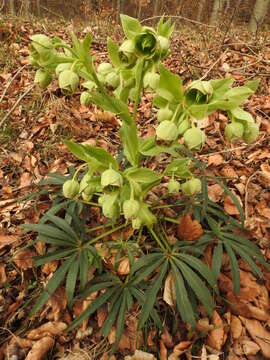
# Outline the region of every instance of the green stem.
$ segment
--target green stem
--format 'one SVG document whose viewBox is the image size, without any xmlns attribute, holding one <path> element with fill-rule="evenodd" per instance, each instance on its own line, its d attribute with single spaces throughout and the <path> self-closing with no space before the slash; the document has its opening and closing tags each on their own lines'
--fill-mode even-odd
<svg viewBox="0 0 270 360">
<path fill-rule="evenodd" d="M 168 217 L 164 217 L 165 220 L 172 223 L 177 224 L 179 224 L 179 220 L 172 218 Z"/>
<path fill-rule="evenodd" d="M 99 230 L 103 229 L 107 227 L 112 226 L 112 223 L 108 223 L 110 224 L 105 224 L 97 226 L 93 228 L 91 228 L 85 231 L 88 233 L 89 233 Z"/>
<path fill-rule="evenodd" d="M 140 78 L 137 91 L 136 98 L 134 106 L 133 115 L 133 120 L 135 124 L 136 122 L 137 112 L 139 103 L 140 101 L 140 97 L 143 85 L 143 76 L 144 74 L 143 69 L 145 64 L 145 60 L 142 60 L 142 69 Z M 137 129 L 136 127 L 136 131 L 137 133 Z"/>
<path fill-rule="evenodd" d="M 94 207 L 100 207 L 101 209 L 102 205 L 94 202 L 88 201 L 80 200 L 81 202 L 86 204 L 89 205 L 90 205 Z"/>
<path fill-rule="evenodd" d="M 182 105 L 180 102 L 177 106 L 177 107 L 171 120 L 172 122 L 176 122 L 175 121 L 178 115 L 179 110 L 181 109 Z"/>
<path fill-rule="evenodd" d="M 167 245 L 166 247 L 165 247 L 159 238 L 151 227 L 148 227 L 148 229 L 151 234 L 161 248 L 165 250 L 167 246 L 167 249 L 168 249 Z"/>
<path fill-rule="evenodd" d="M 126 223 L 123 224 L 106 232 L 98 236 L 93 239 L 91 239 L 85 243 L 84 242 L 84 247 L 86 247 L 91 244 L 92 244 L 105 237 L 123 228 L 127 226 Z"/>
</svg>

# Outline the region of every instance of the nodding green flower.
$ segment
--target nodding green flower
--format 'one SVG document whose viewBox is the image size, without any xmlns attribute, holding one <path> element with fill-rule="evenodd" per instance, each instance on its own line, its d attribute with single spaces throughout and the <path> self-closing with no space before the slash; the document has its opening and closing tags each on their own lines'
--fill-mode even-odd
<svg viewBox="0 0 270 360">
<path fill-rule="evenodd" d="M 87 194 L 84 190 L 81 194 L 84 201 L 88 202 L 91 201 L 92 197 L 93 197 L 93 193 L 89 194 Z"/>
<path fill-rule="evenodd" d="M 141 33 L 136 36 L 134 40 L 135 44 L 135 52 L 138 57 L 144 57 L 145 59 L 149 59 L 153 58 L 156 52 L 158 45 L 158 40 L 156 35 L 154 31 L 150 28 L 144 28 L 144 29 Z"/>
<path fill-rule="evenodd" d="M 200 179 L 194 178 L 190 180 L 189 180 L 182 184 L 181 185 L 181 189 L 186 196 L 191 196 L 201 192 L 201 183 Z"/>
<path fill-rule="evenodd" d="M 124 216 L 126 220 L 133 219 L 135 219 L 138 213 L 140 208 L 140 204 L 137 200 L 131 199 L 124 201 L 123 206 L 123 210 Z"/>
<path fill-rule="evenodd" d="M 119 74 L 118 76 L 115 72 L 111 72 L 107 74 L 105 78 L 105 83 L 115 89 L 116 88 L 117 88 L 120 83 L 120 79 Z"/>
<path fill-rule="evenodd" d="M 67 95 L 72 95 L 76 90 L 79 84 L 79 78 L 77 74 L 71 70 L 65 70 L 59 74 L 59 86 L 64 94 Z"/>
<path fill-rule="evenodd" d="M 96 188 L 93 184 L 89 183 L 91 181 L 92 177 L 93 176 L 89 173 L 86 173 L 83 177 L 80 182 L 80 186 L 79 191 L 80 193 L 84 192 L 87 195 L 93 194 L 96 190 Z"/>
<path fill-rule="evenodd" d="M 178 134 L 181 136 L 183 136 L 188 129 L 190 129 L 190 122 L 187 118 L 185 119 L 179 124 L 178 129 Z"/>
<path fill-rule="evenodd" d="M 246 127 L 245 128 L 243 137 L 244 141 L 248 144 L 253 142 L 257 140 L 259 133 L 259 125 L 255 123 L 248 123 Z"/>
<path fill-rule="evenodd" d="M 90 105 L 92 99 L 90 94 L 87 92 L 85 91 L 81 93 L 80 98 L 80 103 L 85 106 L 89 106 L 89 103 Z"/>
<path fill-rule="evenodd" d="M 45 35 L 41 34 L 36 34 L 31 37 L 30 52 L 31 61 L 36 63 L 35 64 L 35 65 L 39 64 L 40 66 L 45 67 L 49 66 L 55 68 L 55 61 L 54 61 L 57 54 L 57 53 L 53 46 L 51 39 Z"/>
<path fill-rule="evenodd" d="M 55 74 L 58 76 L 61 75 L 59 74 L 65 70 L 70 70 L 70 69 L 72 65 L 71 63 L 60 63 L 62 64 L 58 64 L 55 70 Z"/>
<path fill-rule="evenodd" d="M 158 36 L 159 45 L 161 52 L 161 56 L 163 57 L 167 55 L 170 45 L 169 40 L 167 38 L 162 36 Z"/>
<path fill-rule="evenodd" d="M 134 53 L 135 45 L 134 41 L 129 39 L 124 41 L 119 48 L 119 52 L 118 52 L 121 62 L 127 65 L 131 65 L 134 64 L 135 60 L 136 60 L 135 57 Z"/>
<path fill-rule="evenodd" d="M 172 121 L 166 120 L 159 124 L 156 130 L 156 134 L 158 139 L 166 141 L 175 141 L 178 136 L 178 130 L 176 126 Z"/>
<path fill-rule="evenodd" d="M 244 131 L 244 126 L 239 122 L 234 122 L 229 124 L 228 124 L 225 129 L 225 132 L 226 136 L 229 140 L 240 139 L 243 137 Z"/>
<path fill-rule="evenodd" d="M 117 202 L 117 196 L 114 195 L 116 194 L 104 194 L 99 197 L 98 202 L 101 206 L 102 204 L 102 211 L 104 216 L 111 219 L 114 219 L 120 216 L 120 210 L 119 206 Z"/>
<path fill-rule="evenodd" d="M 50 84 L 52 80 L 52 76 L 46 71 L 42 69 L 38 69 L 35 75 L 35 77 L 34 82 L 38 84 L 40 88 L 44 89 Z"/>
<path fill-rule="evenodd" d="M 104 76 L 105 76 L 113 70 L 113 68 L 111 64 L 106 62 L 105 62 L 103 63 L 102 63 L 98 66 L 97 71 L 100 74 Z"/>
<path fill-rule="evenodd" d="M 143 80 L 144 89 L 145 88 L 151 90 L 156 90 L 159 84 L 160 76 L 159 74 L 151 72 L 147 72 L 144 77 Z"/>
<path fill-rule="evenodd" d="M 142 223 L 141 219 L 137 217 L 138 218 L 133 219 L 132 222 L 132 228 L 135 230 L 139 230 L 141 228 L 142 224 Z"/>
<path fill-rule="evenodd" d="M 63 184 L 63 188 L 62 189 L 64 197 L 68 198 L 69 199 L 73 199 L 79 192 L 80 186 L 77 180 L 73 179 L 72 180 L 68 180 Z"/>
<path fill-rule="evenodd" d="M 108 187 L 109 186 L 118 187 L 122 187 L 123 183 L 123 180 L 121 175 L 116 171 L 112 169 L 108 169 L 104 171 L 101 176 L 101 184 L 102 188 Z"/>
<path fill-rule="evenodd" d="M 213 88 L 209 81 L 205 81 L 198 80 L 193 82 L 192 82 L 187 89 L 185 95 L 185 100 L 187 104 L 187 105 L 198 104 L 205 104 L 209 101 L 213 94 Z"/>
<path fill-rule="evenodd" d="M 183 136 L 185 144 L 190 150 L 201 150 L 205 143 L 206 137 L 203 131 L 198 128 L 191 128 L 186 131 Z"/>
<path fill-rule="evenodd" d="M 167 107 L 163 108 L 162 108 L 158 110 L 157 114 L 157 118 L 159 122 L 165 121 L 166 120 L 170 120 L 172 118 L 173 114 L 173 112 Z"/>
<path fill-rule="evenodd" d="M 173 193 L 179 192 L 180 188 L 180 183 L 174 179 L 170 179 L 169 183 L 168 184 L 168 191 L 170 194 Z"/>
</svg>

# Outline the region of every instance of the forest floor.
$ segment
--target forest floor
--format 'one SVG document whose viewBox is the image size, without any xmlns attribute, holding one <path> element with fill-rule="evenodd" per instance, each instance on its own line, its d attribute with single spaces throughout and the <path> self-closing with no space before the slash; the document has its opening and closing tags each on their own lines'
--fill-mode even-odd
<svg viewBox="0 0 270 360">
<path fill-rule="evenodd" d="M 34 266 L 33 257 L 41 250 L 35 245 L 33 235 L 22 234 L 21 224 L 38 222 L 39 218 L 50 207 L 50 199 L 45 196 L 37 200 L 17 201 L 24 195 L 37 192 L 37 184 L 50 172 L 68 173 L 68 167 L 76 162 L 61 140 L 66 136 L 82 143 L 96 144 L 112 152 L 116 149 L 119 143 L 115 130 L 119 127 L 118 119 L 93 107 L 87 108 L 79 104 L 79 92 L 72 98 L 64 97 L 54 81 L 44 93 L 33 85 L 34 70 L 28 63 L 30 36 L 36 33 L 59 36 L 68 41 L 72 25 L 60 22 L 14 19 L 1 17 L 0 22 L 0 79 L 1 83 L 0 104 L 0 279 L 0 359 L 26 360 L 51 359 L 105 359 L 113 336 L 104 341 L 99 331 L 102 314 L 93 317 L 77 331 L 70 334 L 63 334 L 60 329 L 62 323 L 69 323 L 73 315 L 67 309 L 62 287 L 59 289 L 39 315 L 30 319 L 28 313 L 46 281 L 57 267 L 55 263 L 43 267 L 39 273 Z M 246 236 L 258 244 L 266 259 L 270 260 L 270 70 L 270 32 L 261 32 L 254 40 L 241 28 L 232 27 L 227 31 L 191 24 L 178 27 L 172 39 L 172 54 L 166 62 L 170 69 L 181 76 L 185 85 L 191 80 L 202 77 L 209 79 L 233 76 L 240 85 L 249 79 L 261 78 L 259 90 L 245 102 L 244 106 L 261 126 L 258 141 L 248 146 L 241 142 L 231 144 L 224 139 L 224 129 L 228 118 L 221 112 L 204 119 L 201 125 L 207 135 L 206 145 L 197 157 L 206 163 L 208 173 L 220 177 L 227 178 L 229 188 L 238 196 L 246 215 Z M 192 354 L 197 354 L 194 358 L 206 359 L 212 353 L 212 359 L 259 359 L 270 358 L 270 272 L 264 271 L 264 279 L 256 279 L 244 263 L 240 264 L 241 272 L 241 290 L 238 296 L 233 294 L 231 277 L 225 258 L 219 283 L 224 298 L 229 301 L 230 306 L 217 302 L 213 319 L 204 318 L 199 325 L 197 335 L 190 338 L 185 331 L 179 332 L 183 336 L 173 337 L 167 327 L 158 337 L 153 330 L 149 335 L 144 348 L 149 354 L 130 358 L 135 359 L 155 359 L 154 354 L 164 360 L 170 352 L 175 355 L 169 359 L 192 358 Z M 142 133 L 150 135 L 155 131 L 156 119 L 151 109 L 150 96 L 145 94 L 139 107 L 138 118 Z M 92 50 L 98 63 L 106 59 L 106 24 L 87 27 L 94 39 Z M 223 206 L 226 213 L 239 218 L 238 210 L 229 197 L 224 197 L 222 188 L 216 184 L 208 187 L 210 198 Z M 121 342 L 117 360 L 134 353 L 134 327 L 127 325 L 127 330 Z M 108 30 L 117 41 L 121 34 L 116 27 Z M 73 311 L 78 315 L 85 304 L 79 304 Z M 84 29 L 75 28 L 83 36 Z"/>
</svg>

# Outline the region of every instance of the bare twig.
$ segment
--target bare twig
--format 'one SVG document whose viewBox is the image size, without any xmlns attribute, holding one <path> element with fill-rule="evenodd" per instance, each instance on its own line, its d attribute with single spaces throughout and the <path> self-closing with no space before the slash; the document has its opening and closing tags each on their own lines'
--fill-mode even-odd
<svg viewBox="0 0 270 360">
<path fill-rule="evenodd" d="M 2 94 L 0 99 L 0 103 L 1 103 L 8 90 L 12 83 L 22 70 L 27 66 L 29 65 L 27 64 L 26 64 L 20 68 L 15 74 L 9 82 L 5 89 L 4 90 Z"/>
<path fill-rule="evenodd" d="M 34 84 L 29 87 L 28 88 L 20 97 L 15 103 L 9 111 L 2 119 L 0 122 L 0 128 L 2 125 L 6 120 L 12 113 L 18 105 L 22 100 L 35 86 L 35 84 Z"/>
<path fill-rule="evenodd" d="M 208 70 L 200 79 L 201 80 L 205 79 L 207 76 L 212 70 L 215 66 L 217 63 L 218 65 L 218 63 L 227 52 L 228 50 L 227 48 L 216 61 L 212 64 Z"/>
<path fill-rule="evenodd" d="M 141 20 L 141 23 L 158 18 L 167 17 L 175 19 L 181 19 L 195 24 L 200 25 L 211 28 L 216 29 L 216 26 L 205 24 L 198 21 L 194 20 L 178 15 L 164 15 L 162 16 L 155 16 Z"/>
</svg>

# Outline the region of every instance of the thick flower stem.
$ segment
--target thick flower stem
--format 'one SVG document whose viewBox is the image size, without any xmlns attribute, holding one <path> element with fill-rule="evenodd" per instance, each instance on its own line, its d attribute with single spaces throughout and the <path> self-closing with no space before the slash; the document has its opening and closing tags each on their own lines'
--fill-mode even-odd
<svg viewBox="0 0 270 360">
<path fill-rule="evenodd" d="M 166 242 L 165 245 L 165 247 L 163 244 L 160 239 L 151 227 L 148 227 L 148 229 L 151 234 L 161 248 L 165 250 L 167 247 L 167 250 L 169 250 L 169 246 Z"/>
<path fill-rule="evenodd" d="M 127 224 L 125 223 L 121 225 L 119 225 L 119 226 L 108 231 L 92 239 L 91 239 L 85 243 L 84 244 L 85 249 L 88 245 L 92 244 L 105 237 L 123 228 L 127 226 Z"/>
</svg>

